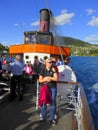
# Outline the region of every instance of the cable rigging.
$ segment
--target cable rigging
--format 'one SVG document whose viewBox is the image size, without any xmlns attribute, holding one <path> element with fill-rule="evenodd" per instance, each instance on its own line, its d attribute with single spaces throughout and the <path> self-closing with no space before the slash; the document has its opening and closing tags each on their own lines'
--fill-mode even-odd
<svg viewBox="0 0 98 130">
<path fill-rule="evenodd" d="M 57 38 L 56 29 L 55 20 L 52 14 L 52 13 L 49 8 L 48 0 L 46 0 L 46 5 L 49 12 L 50 18 L 50 24 L 54 25 L 52 26 L 53 28 L 55 40 L 56 42 L 60 53 L 61 59 L 63 63 L 64 66 L 64 61 L 63 57 L 60 46 L 59 42 Z"/>
</svg>

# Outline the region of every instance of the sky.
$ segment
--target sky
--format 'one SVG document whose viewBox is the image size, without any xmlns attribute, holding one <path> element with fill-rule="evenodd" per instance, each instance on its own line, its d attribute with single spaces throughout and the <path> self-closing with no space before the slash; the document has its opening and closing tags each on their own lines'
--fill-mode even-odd
<svg viewBox="0 0 98 130">
<path fill-rule="evenodd" d="M 6 46 L 8 46 L 16 44 L 20 44 L 24 43 L 24 39 L 23 32 L 26 31 L 34 31 L 39 29 L 39 23 L 40 15 L 39 11 L 44 8 L 47 8 L 51 10 L 54 16 L 56 22 L 55 23 L 57 31 L 57 34 L 61 36 L 71 37 L 77 39 L 79 39 L 83 41 L 88 42 L 92 44 L 98 44 L 98 0 L 0 0 L 0 43 Z"/>
</svg>

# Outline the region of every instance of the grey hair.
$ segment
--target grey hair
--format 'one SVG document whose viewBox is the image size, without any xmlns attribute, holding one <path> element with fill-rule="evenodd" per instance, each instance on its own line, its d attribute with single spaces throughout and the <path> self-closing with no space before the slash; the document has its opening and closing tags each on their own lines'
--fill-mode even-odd
<svg viewBox="0 0 98 130">
<path fill-rule="evenodd" d="M 18 61 L 22 61 L 22 59 L 21 55 L 16 55 L 16 57 L 15 57 Z"/>
</svg>

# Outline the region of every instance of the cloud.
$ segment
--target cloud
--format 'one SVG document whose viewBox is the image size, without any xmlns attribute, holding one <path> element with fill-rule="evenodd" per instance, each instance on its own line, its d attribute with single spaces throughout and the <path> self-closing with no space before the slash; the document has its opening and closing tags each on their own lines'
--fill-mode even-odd
<svg viewBox="0 0 98 130">
<path fill-rule="evenodd" d="M 54 16 L 55 24 L 58 25 L 71 24 L 71 21 L 72 17 L 76 16 L 75 15 L 74 13 L 67 13 L 67 10 L 61 10 L 61 14 L 55 17 Z M 38 26 L 39 25 L 39 21 L 34 21 L 36 22 L 31 23 L 31 26 Z"/>
<path fill-rule="evenodd" d="M 86 37 L 85 38 L 86 43 L 87 42 L 98 43 L 98 36 L 96 35 L 91 35 Z"/>
<path fill-rule="evenodd" d="M 61 9 L 61 14 L 67 13 L 69 11 L 66 9 L 62 10 Z"/>
<path fill-rule="evenodd" d="M 36 22 L 31 23 L 31 26 L 38 26 L 39 25 L 39 21 L 34 21 Z"/>
<path fill-rule="evenodd" d="M 75 15 L 74 13 L 67 13 L 67 10 L 62 10 L 60 15 L 55 17 L 55 24 L 58 25 L 71 24 L 71 21 L 72 17 L 76 16 Z"/>
<path fill-rule="evenodd" d="M 19 24 L 17 23 L 15 23 L 14 26 L 19 26 Z"/>
<path fill-rule="evenodd" d="M 86 9 L 87 15 L 91 15 L 96 12 L 96 10 L 90 9 Z"/>
<path fill-rule="evenodd" d="M 98 17 L 93 16 L 89 22 L 88 23 L 89 26 L 93 26 L 94 28 L 94 26 L 98 27 Z"/>
</svg>

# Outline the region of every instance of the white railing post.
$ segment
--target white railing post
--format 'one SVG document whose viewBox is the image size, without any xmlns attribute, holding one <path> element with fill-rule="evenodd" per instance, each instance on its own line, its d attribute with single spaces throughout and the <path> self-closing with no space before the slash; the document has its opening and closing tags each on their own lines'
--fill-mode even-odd
<svg viewBox="0 0 98 130">
<path fill-rule="evenodd" d="M 36 88 L 37 86 L 36 97 L 36 109 L 38 109 L 38 105 L 39 97 L 39 81 L 37 79 L 37 84 Z"/>
</svg>

